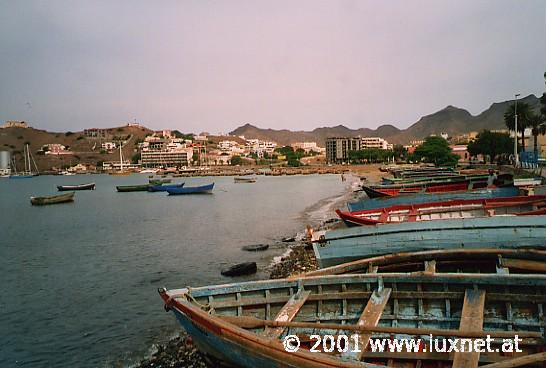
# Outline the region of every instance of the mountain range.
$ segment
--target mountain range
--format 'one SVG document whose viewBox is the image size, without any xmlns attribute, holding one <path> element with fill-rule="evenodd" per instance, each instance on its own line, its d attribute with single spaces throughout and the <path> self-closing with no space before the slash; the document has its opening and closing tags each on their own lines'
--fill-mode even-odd
<svg viewBox="0 0 546 368">
<path fill-rule="evenodd" d="M 504 114 L 508 107 L 512 104 L 514 100 L 510 100 L 492 104 L 488 109 L 475 116 L 470 114 L 467 110 L 449 105 L 443 109 L 431 114 L 422 117 L 408 128 L 402 130 L 392 125 L 382 125 L 375 129 L 364 128 L 356 129 L 351 129 L 343 125 L 317 128 L 311 131 L 299 131 L 264 129 L 248 124 L 239 127 L 228 134 L 232 135 L 274 141 L 281 145 L 288 145 L 296 142 L 309 141 L 315 141 L 323 147 L 327 137 L 338 137 L 371 136 L 385 138 L 389 143 L 406 144 L 414 140 L 420 140 L 432 134 L 439 135 L 443 133 L 453 136 L 475 131 L 505 129 Z M 539 98 L 532 94 L 517 101 L 528 103 L 532 109 L 539 109 Z"/>
</svg>

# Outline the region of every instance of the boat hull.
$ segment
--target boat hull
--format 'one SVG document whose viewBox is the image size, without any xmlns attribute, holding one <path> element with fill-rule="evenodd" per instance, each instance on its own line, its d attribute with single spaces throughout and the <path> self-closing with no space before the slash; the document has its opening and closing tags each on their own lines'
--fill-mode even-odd
<svg viewBox="0 0 546 368">
<path fill-rule="evenodd" d="M 451 200 L 484 198 L 482 199 L 510 197 L 519 195 L 520 190 L 516 187 L 504 187 L 500 188 L 482 189 L 470 191 L 461 191 L 449 193 L 425 193 L 401 195 L 393 197 L 387 197 L 363 200 L 353 203 L 348 203 L 347 206 L 350 212 L 388 207 L 396 205 L 413 204 L 419 204 L 433 202 Z"/>
<path fill-rule="evenodd" d="M 281 341 L 288 335 L 308 336 L 312 334 L 324 335 L 346 330 L 364 318 L 369 305 L 383 303 L 370 319 L 376 318 L 376 322 L 366 325 L 390 330 L 388 337 L 400 339 L 418 335 L 425 339 L 433 331 L 457 332 L 465 322 L 464 311 L 477 295 L 482 295 L 482 309 L 470 306 L 483 321 L 471 331 L 490 334 L 503 333 L 508 337 L 513 331 L 540 339 L 544 337 L 542 326 L 542 310 L 535 305 L 545 301 L 546 275 L 449 273 L 443 274 L 386 273 L 315 276 L 228 284 L 222 285 L 159 291 L 167 309 L 172 312 L 200 350 L 237 367 L 376 367 L 395 366 L 414 367 L 418 366 L 451 367 L 454 357 L 450 354 L 428 356 L 421 351 L 401 356 L 383 354 L 373 355 L 369 348 L 361 358 L 350 352 L 343 355 L 312 353 L 304 343 L 296 352 L 286 352 Z M 272 331 L 259 326 L 245 326 L 237 323 L 246 318 L 264 321 L 299 322 L 301 326 L 288 326 Z M 480 355 L 479 360 L 481 364 L 514 358 L 500 355 Z M 541 351 L 541 346 L 528 345 L 524 353 L 531 354 Z M 386 332 L 371 332 L 368 337 L 385 336 Z M 335 327 L 319 327 L 318 323 Z M 456 336 L 449 334 L 434 334 L 440 336 Z M 346 331 L 347 336 L 355 332 Z"/>
<path fill-rule="evenodd" d="M 347 226 L 353 226 L 372 225 L 382 223 L 392 223 L 441 220 L 457 218 L 471 218 L 510 215 L 533 215 L 546 214 L 546 196 L 542 195 L 535 196 L 521 196 L 487 199 L 469 199 L 442 201 L 419 204 L 397 205 L 379 209 L 360 211 L 346 212 L 339 210 L 335 211 Z"/>
<path fill-rule="evenodd" d="M 88 190 L 94 190 L 96 185 L 94 184 L 96 183 L 87 183 L 89 184 L 71 185 L 67 185 L 63 186 L 61 185 L 57 186 L 58 191 L 69 191 Z"/>
<path fill-rule="evenodd" d="M 354 227 L 326 232 L 325 237 L 312 245 L 320 268 L 327 267 L 367 257 L 391 253 L 443 249 L 468 248 L 501 248 L 544 247 L 546 236 L 546 214 L 536 216 L 504 216 L 488 218 L 460 219 L 420 222 L 411 222 Z"/>
<path fill-rule="evenodd" d="M 184 183 L 178 183 L 180 184 L 166 185 L 151 185 L 148 187 L 148 191 L 151 192 L 166 192 L 168 189 L 181 188 L 184 186 Z"/>
<path fill-rule="evenodd" d="M 146 184 L 142 185 L 136 185 L 120 186 L 116 186 L 117 191 L 120 192 L 129 192 L 148 191 L 149 185 L 150 184 Z"/>
<path fill-rule="evenodd" d="M 211 194 L 214 187 L 214 183 L 211 184 L 202 186 L 194 187 L 188 187 L 174 188 L 166 189 L 170 196 L 171 195 L 175 195 L 196 194 Z"/>
<path fill-rule="evenodd" d="M 75 192 L 70 193 L 55 196 L 45 197 L 31 197 L 30 201 L 32 205 L 40 206 L 43 205 L 48 205 L 72 202 L 74 199 Z"/>
</svg>

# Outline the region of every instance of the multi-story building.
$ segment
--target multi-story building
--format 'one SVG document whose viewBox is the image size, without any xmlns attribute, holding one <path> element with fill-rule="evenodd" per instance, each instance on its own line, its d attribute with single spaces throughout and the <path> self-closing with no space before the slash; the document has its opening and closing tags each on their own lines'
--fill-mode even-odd
<svg viewBox="0 0 546 368">
<path fill-rule="evenodd" d="M 393 147 L 393 145 L 388 143 L 385 139 L 378 137 L 362 137 L 361 140 L 361 149 L 367 149 L 374 148 L 386 150 L 394 148 Z"/>
<path fill-rule="evenodd" d="M 150 150 L 141 152 L 141 162 L 142 166 L 149 167 L 155 167 L 159 166 L 168 167 L 177 167 L 188 166 L 193 155 L 193 148 L 182 148 L 184 149 L 172 150 Z"/>
<path fill-rule="evenodd" d="M 277 146 L 277 143 L 270 141 L 264 141 L 257 139 L 246 139 L 246 147 L 249 151 L 251 153 L 255 154 L 259 157 L 263 157 L 265 153 L 272 154 Z"/>
<path fill-rule="evenodd" d="M 327 162 L 332 164 L 337 163 L 343 163 L 348 162 L 348 152 L 351 151 L 361 150 L 361 137 L 332 137 L 326 139 L 326 158 Z"/>
<path fill-rule="evenodd" d="M 326 150 L 323 148 L 318 146 L 316 142 L 297 142 L 290 145 L 295 150 L 301 149 L 305 151 L 305 152 L 309 152 L 311 151 L 319 153 L 322 153 Z"/>
</svg>

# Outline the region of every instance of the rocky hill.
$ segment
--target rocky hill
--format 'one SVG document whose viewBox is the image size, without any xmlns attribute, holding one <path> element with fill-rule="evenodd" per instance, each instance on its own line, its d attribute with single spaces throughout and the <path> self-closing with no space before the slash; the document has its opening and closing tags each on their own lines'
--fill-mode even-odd
<svg viewBox="0 0 546 368">
<path fill-rule="evenodd" d="M 422 139 L 432 134 L 438 135 L 444 132 L 450 135 L 457 135 L 485 129 L 504 129 L 504 112 L 514 101 L 510 100 L 492 104 L 489 108 L 475 117 L 465 109 L 449 106 L 432 114 L 424 116 L 405 130 L 401 130 L 392 125 L 381 125 L 375 130 L 366 128 L 356 129 L 351 129 L 342 125 L 318 128 L 311 131 L 297 131 L 262 129 L 250 124 L 246 124 L 230 132 L 231 135 L 244 136 L 248 138 L 256 138 L 274 141 L 282 145 L 289 144 L 300 141 L 316 141 L 323 146 L 327 137 L 342 136 L 378 136 L 386 139 L 390 142 L 404 144 L 416 139 Z M 532 94 L 519 101 L 525 102 L 535 109 L 539 109 L 539 99 Z"/>
<path fill-rule="evenodd" d="M 80 162 L 95 165 L 104 161 L 119 161 L 119 151 L 108 153 L 103 151 L 101 147 L 102 142 L 118 138 L 122 139 L 125 137 L 129 138 L 122 150 L 125 159 L 130 159 L 136 152 L 137 143 L 153 131 L 143 127 L 124 126 L 106 129 L 107 138 L 103 139 L 86 137 L 82 132 L 69 132 L 63 133 L 49 132 L 32 128 L 6 128 L 0 129 L 0 150 L 10 151 L 16 160 L 17 168 L 23 169 L 24 161 L 22 154 L 25 144 L 29 144 L 30 150 L 40 171 L 49 170 L 53 167 L 61 167 L 74 165 Z M 64 144 L 74 155 L 50 155 L 38 154 L 44 144 Z"/>
</svg>

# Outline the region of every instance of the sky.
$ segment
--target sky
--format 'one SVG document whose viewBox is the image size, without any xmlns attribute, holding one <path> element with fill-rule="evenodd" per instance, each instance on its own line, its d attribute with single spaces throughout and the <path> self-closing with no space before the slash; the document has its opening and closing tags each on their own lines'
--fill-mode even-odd
<svg viewBox="0 0 546 368">
<path fill-rule="evenodd" d="M 154 129 L 178 129 L 184 132 L 228 132 L 245 123 L 272 129 L 310 130 L 318 127 L 342 124 L 351 128 L 373 128 L 386 123 L 405 129 L 421 117 L 451 105 L 467 109 L 475 115 L 489 107 L 491 103 L 512 99 L 515 93 L 540 95 L 546 90 L 543 75 L 546 70 L 546 2 L 542 0 L 444 1 L 439 0 L 363 1 L 206 0 L 146 1 L 133 0 L 25 1 L 0 0 L 0 120 L 25 120 L 35 127 L 52 131 L 75 131 L 91 127 L 112 127 L 135 121 Z"/>
</svg>

